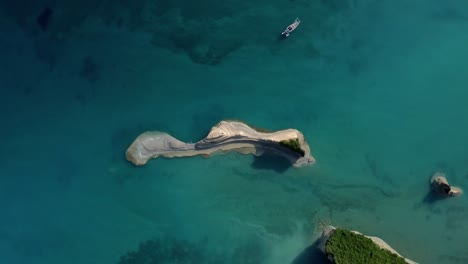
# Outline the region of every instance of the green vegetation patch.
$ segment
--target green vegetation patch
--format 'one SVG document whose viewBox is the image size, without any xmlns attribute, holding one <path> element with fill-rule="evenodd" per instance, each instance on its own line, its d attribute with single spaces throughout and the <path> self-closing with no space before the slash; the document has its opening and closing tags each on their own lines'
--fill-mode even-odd
<svg viewBox="0 0 468 264">
<path fill-rule="evenodd" d="M 354 233 L 350 231 L 342 229 L 336 229 L 331 237 L 327 240 L 325 248 L 327 254 L 332 255 L 335 263 L 338 264 L 353 264 L 357 263 L 368 264 L 407 264 L 407 262 L 401 257 L 387 250 L 382 249 L 371 240 L 371 239 L 359 234 Z"/>
<path fill-rule="evenodd" d="M 296 137 L 295 139 L 285 140 L 280 141 L 279 144 L 285 147 L 290 149 L 295 152 L 299 154 L 303 157 L 305 155 L 305 151 L 302 149 L 301 149 L 299 141 Z"/>
</svg>

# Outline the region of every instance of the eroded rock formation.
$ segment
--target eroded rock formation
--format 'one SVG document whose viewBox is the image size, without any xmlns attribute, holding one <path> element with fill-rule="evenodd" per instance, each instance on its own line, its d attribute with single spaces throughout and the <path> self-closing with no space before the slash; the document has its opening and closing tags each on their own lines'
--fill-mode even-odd
<svg viewBox="0 0 468 264">
<path fill-rule="evenodd" d="M 431 184 L 432 190 L 439 195 L 446 197 L 453 196 L 457 196 L 461 194 L 462 194 L 462 189 L 458 187 L 450 186 L 450 185 L 447 180 L 444 173 L 438 172 L 436 172 L 432 177 L 430 182 Z"/>
<path fill-rule="evenodd" d="M 127 159 L 136 165 L 144 165 L 149 159 L 161 156 L 170 158 L 175 157 L 182 157 L 198 155 L 208 156 L 219 151 L 234 151 L 246 154 L 262 155 L 265 151 L 271 153 L 280 155 L 288 159 L 292 163 L 294 167 L 299 167 L 304 165 L 313 164 L 315 160 L 310 153 L 310 149 L 301 132 L 294 129 L 289 129 L 273 132 L 262 132 L 242 122 L 236 121 L 222 121 L 214 126 L 205 138 L 195 143 L 186 143 L 179 140 L 164 132 L 146 132 L 137 137 L 126 152 Z"/>
</svg>

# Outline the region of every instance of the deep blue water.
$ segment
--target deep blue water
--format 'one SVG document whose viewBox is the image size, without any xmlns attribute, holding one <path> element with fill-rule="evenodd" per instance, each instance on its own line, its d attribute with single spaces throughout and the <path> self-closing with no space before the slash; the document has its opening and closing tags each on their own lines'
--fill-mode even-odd
<svg viewBox="0 0 468 264">
<path fill-rule="evenodd" d="M 468 263 L 468 202 L 466 195 L 430 203 L 423 201 L 429 192 L 428 179 L 437 170 L 445 172 L 450 183 L 468 191 L 468 33 L 468 2 L 459 0 L 432 0 L 230 1 L 70 1 L 2 1 L 0 8 L 0 139 L 0 253 L 3 263 L 125 263 L 121 257 L 134 250 L 137 264 L 152 256 L 159 263 L 317 263 L 317 257 L 307 249 L 318 236 L 323 225 L 331 224 L 381 237 L 406 257 L 422 263 Z M 303 132 L 317 161 L 315 166 L 293 169 L 276 157 L 256 157 L 231 153 L 205 159 L 201 157 L 153 160 L 143 167 L 132 167 L 124 158 L 125 150 L 137 135 L 148 130 L 165 131 L 184 141 L 197 142 L 217 121 L 234 118 L 271 130 L 295 128 Z M 297 16 L 303 21 L 287 40 L 278 39 L 279 34 Z"/>
</svg>

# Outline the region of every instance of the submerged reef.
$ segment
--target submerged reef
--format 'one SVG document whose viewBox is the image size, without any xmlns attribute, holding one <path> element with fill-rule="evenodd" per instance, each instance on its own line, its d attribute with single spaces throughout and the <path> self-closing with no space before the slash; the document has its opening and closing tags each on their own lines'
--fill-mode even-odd
<svg viewBox="0 0 468 264">
<path fill-rule="evenodd" d="M 49 24 L 50 21 L 53 14 L 53 10 L 48 7 L 45 8 L 45 9 L 41 11 L 41 12 L 36 19 L 36 21 L 38 25 L 41 29 L 43 31 L 47 31 Z"/>
<path fill-rule="evenodd" d="M 197 243 L 185 240 L 181 240 L 165 237 L 167 238 L 154 239 L 148 240 L 141 243 L 137 250 L 128 252 L 124 255 L 120 257 L 118 264 L 160 264 L 164 263 L 181 264 L 216 264 L 220 263 L 231 264 L 243 263 L 244 264 L 258 264 L 265 263 L 266 255 L 265 249 L 261 243 L 251 240 L 220 252 L 214 250 L 208 247 L 204 241 Z"/>
<path fill-rule="evenodd" d="M 213 127 L 205 138 L 193 144 L 183 142 L 163 132 L 146 132 L 137 137 L 126 152 L 126 159 L 136 165 L 144 165 L 149 159 L 161 156 L 170 158 L 175 157 L 182 157 L 199 155 L 208 156 L 220 151 L 234 151 L 245 154 L 253 154 L 257 156 L 261 155 L 266 152 L 280 155 L 286 158 L 292 163 L 294 167 L 298 167 L 315 163 L 315 159 L 310 155 L 310 149 L 301 132 L 294 129 L 289 129 L 272 132 L 266 132 L 260 131 L 242 122 L 236 121 L 222 121 Z"/>
<path fill-rule="evenodd" d="M 131 251 L 120 257 L 119 264 L 138 264 L 142 263 L 151 264 L 172 262 L 173 263 L 203 263 L 204 259 L 204 255 L 200 247 L 195 244 L 185 241 L 173 240 L 169 241 L 165 240 L 149 240 L 141 243 L 136 251 Z"/>
<path fill-rule="evenodd" d="M 346 263 L 373 263 L 378 264 L 383 263 L 408 264 L 415 264 L 417 263 L 402 256 L 384 241 L 378 237 L 366 236 L 358 232 L 344 229 L 327 226 L 323 231 L 318 243 L 318 247 L 321 252 L 325 254 L 330 261 L 337 264 Z"/>
</svg>

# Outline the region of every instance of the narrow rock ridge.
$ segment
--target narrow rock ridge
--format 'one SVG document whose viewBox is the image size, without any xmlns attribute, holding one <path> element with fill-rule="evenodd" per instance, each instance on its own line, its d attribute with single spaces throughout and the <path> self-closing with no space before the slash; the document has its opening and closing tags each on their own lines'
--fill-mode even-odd
<svg viewBox="0 0 468 264">
<path fill-rule="evenodd" d="M 146 132 L 138 136 L 126 151 L 126 159 L 136 165 L 145 165 L 149 159 L 161 156 L 169 158 L 176 157 L 183 157 L 199 155 L 208 156 L 216 152 L 223 151 L 234 151 L 245 154 L 261 155 L 265 152 L 281 155 L 289 160 L 295 168 L 315 163 L 315 159 L 310 155 L 310 149 L 301 132 L 294 129 L 289 129 L 272 132 L 262 132 L 255 129 L 240 121 L 221 121 L 211 129 L 207 136 L 194 144 L 181 141 L 164 132 Z M 300 148 L 303 152 L 303 154 L 296 151 L 281 144 L 280 141 L 297 140 Z"/>
</svg>

